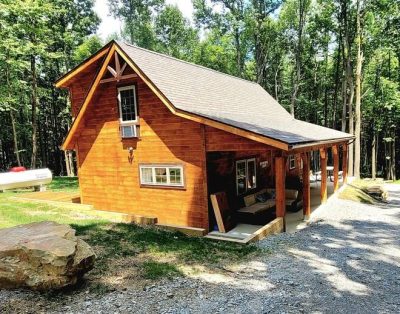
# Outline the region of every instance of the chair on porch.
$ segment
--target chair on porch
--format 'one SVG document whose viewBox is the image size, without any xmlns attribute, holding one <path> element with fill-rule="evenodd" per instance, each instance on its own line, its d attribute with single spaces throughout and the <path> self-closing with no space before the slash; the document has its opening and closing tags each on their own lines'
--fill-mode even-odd
<svg viewBox="0 0 400 314">
<path fill-rule="evenodd" d="M 310 169 L 310 184 L 311 184 L 315 183 L 318 188 L 318 181 L 322 180 L 321 179 L 321 173 L 320 171 L 315 173 L 313 173 Z"/>
</svg>

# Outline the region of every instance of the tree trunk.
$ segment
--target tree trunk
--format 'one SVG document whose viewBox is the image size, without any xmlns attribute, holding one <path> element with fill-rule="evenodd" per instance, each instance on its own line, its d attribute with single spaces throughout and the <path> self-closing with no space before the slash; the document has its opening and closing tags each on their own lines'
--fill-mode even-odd
<svg viewBox="0 0 400 314">
<path fill-rule="evenodd" d="M 31 55 L 31 73 L 32 87 L 31 85 L 32 91 L 31 97 L 32 109 L 32 116 L 31 120 L 32 124 L 32 148 L 31 165 L 31 169 L 35 169 L 36 167 L 37 149 L 37 84 L 36 67 L 36 63 L 35 56 Z"/>
<path fill-rule="evenodd" d="M 14 113 L 14 108 L 10 108 L 10 116 L 12 128 L 13 135 L 14 153 L 16 157 L 18 166 L 21 166 L 20 154 L 18 146 L 18 138 Z M 11 92 L 12 88 L 10 82 L 10 74 L 8 66 L 6 68 L 6 77 L 7 83 L 8 95 L 11 101 Z"/>
<path fill-rule="evenodd" d="M 350 134 L 354 134 L 354 120 L 353 107 L 354 91 L 354 87 L 352 78 L 350 78 L 350 93 L 348 105 L 349 111 L 349 132 Z M 350 143 L 352 144 L 349 144 L 349 155 L 348 172 L 349 176 L 354 176 L 354 143 Z"/>
<path fill-rule="evenodd" d="M 339 35 L 339 44 L 335 68 L 335 85 L 333 101 L 333 111 L 332 124 L 332 128 L 336 129 L 337 125 L 336 117 L 337 111 L 338 94 L 339 86 L 339 73 L 340 65 L 341 53 L 342 47 L 341 49 L 342 41 L 342 33 L 340 28 Z"/>
<path fill-rule="evenodd" d="M 243 74 L 242 61 L 241 53 L 240 48 L 240 33 L 238 28 L 235 28 L 235 42 L 237 67 L 237 72 L 239 77 L 242 77 Z"/>
<path fill-rule="evenodd" d="M 14 113 L 12 108 L 10 111 L 10 116 L 12 128 L 13 135 L 14 151 L 17 161 L 18 166 L 21 166 L 20 154 L 18 146 L 18 137 L 16 127 L 16 125 Z"/>
<path fill-rule="evenodd" d="M 343 41 L 342 46 L 343 52 L 342 50 L 343 64 L 343 77 L 344 75 L 342 86 L 342 98 L 343 102 L 342 105 L 342 109 L 341 128 L 342 132 L 346 132 L 347 126 L 347 107 L 349 102 L 348 99 L 348 87 L 349 87 L 352 74 L 351 58 L 351 54 L 350 49 L 351 49 L 348 22 L 347 6 L 348 4 L 347 0 L 341 0 L 341 18 L 343 26 L 343 35 L 342 39 Z M 349 113 L 349 120 L 350 118 L 350 111 Z"/>
<path fill-rule="evenodd" d="M 301 61 L 302 47 L 303 31 L 305 23 L 306 5 L 306 0 L 299 0 L 299 21 L 297 33 L 298 39 L 295 56 L 295 74 L 290 106 L 290 112 L 293 117 L 295 117 L 295 108 L 299 86 L 301 78 Z"/>
<path fill-rule="evenodd" d="M 376 140 L 377 136 L 376 135 L 376 131 L 374 130 L 373 134 L 373 138 L 371 148 L 371 171 L 372 179 L 375 179 L 376 177 Z"/>
<path fill-rule="evenodd" d="M 393 136 L 392 147 L 392 170 L 391 168 L 392 174 L 392 180 L 396 180 L 396 147 L 395 142 L 396 144 L 395 136 Z"/>
<path fill-rule="evenodd" d="M 276 69 L 274 77 L 274 82 L 275 98 L 278 103 L 279 102 L 278 89 L 278 76 L 280 65 L 280 63 L 279 63 Z"/>
<path fill-rule="evenodd" d="M 66 169 L 66 173 L 68 177 L 71 176 L 70 162 L 69 159 L 69 151 L 65 150 L 64 153 L 65 161 Z"/>
<path fill-rule="evenodd" d="M 355 116 L 355 145 L 354 170 L 354 176 L 358 179 L 360 176 L 360 171 L 361 137 L 361 80 L 362 70 L 363 54 L 361 50 L 362 33 L 361 26 L 361 7 L 360 0 L 358 0 L 357 3 L 357 54 L 356 77 L 356 85 Z"/>
</svg>

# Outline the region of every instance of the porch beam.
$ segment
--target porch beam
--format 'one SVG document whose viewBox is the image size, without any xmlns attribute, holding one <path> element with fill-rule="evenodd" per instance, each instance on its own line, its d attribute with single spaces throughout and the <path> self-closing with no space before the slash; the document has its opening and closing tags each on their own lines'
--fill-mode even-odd
<svg viewBox="0 0 400 314">
<path fill-rule="evenodd" d="M 288 155 L 306 152 L 315 151 L 325 148 L 326 149 L 332 146 L 333 145 L 343 145 L 348 142 L 344 141 L 340 141 L 334 140 L 336 141 L 331 141 L 321 142 L 316 144 L 296 145 L 290 148 L 287 153 Z"/>
<path fill-rule="evenodd" d="M 333 182 L 334 192 L 336 192 L 339 188 L 339 156 L 338 152 L 339 148 L 336 144 L 332 147 L 333 161 L 333 168 L 334 166 L 333 173 L 334 180 Z"/>
<path fill-rule="evenodd" d="M 106 79 L 102 79 L 100 82 L 100 84 L 111 82 L 115 82 L 113 81 L 120 82 L 118 81 L 129 79 L 138 77 L 137 74 L 128 74 L 126 75 L 120 76 L 119 78 L 115 77 L 108 78 Z"/>
<path fill-rule="evenodd" d="M 285 157 L 275 157 L 275 180 L 276 202 L 276 216 L 279 217 L 285 217 L 286 206 L 285 199 L 285 170 L 286 172 Z"/>
<path fill-rule="evenodd" d="M 304 220 L 308 220 L 310 218 L 311 212 L 310 191 L 310 154 L 309 152 L 305 152 L 301 154 L 301 157 L 303 161 L 303 174 L 302 172 L 303 180 L 303 216 Z"/>
<path fill-rule="evenodd" d="M 347 183 L 347 171 L 348 151 L 348 147 L 347 143 L 342 146 L 342 172 L 343 182 L 344 184 Z"/>
<path fill-rule="evenodd" d="M 327 152 L 325 148 L 321 148 L 323 149 L 320 149 L 320 155 L 321 175 L 321 189 L 320 193 L 321 197 L 321 203 L 326 203 L 327 199 Z"/>
</svg>

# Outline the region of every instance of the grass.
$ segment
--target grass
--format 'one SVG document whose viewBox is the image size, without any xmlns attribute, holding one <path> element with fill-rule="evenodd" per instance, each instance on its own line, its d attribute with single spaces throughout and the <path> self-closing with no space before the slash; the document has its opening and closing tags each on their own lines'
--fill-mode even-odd
<svg viewBox="0 0 400 314">
<path fill-rule="evenodd" d="M 7 191 L 0 194 L 0 228 L 11 227 L 17 225 L 49 220 L 66 224 L 75 225 L 80 228 L 96 225 L 98 226 L 103 225 L 117 219 L 116 215 L 112 213 L 96 211 L 79 207 L 73 204 L 56 203 L 50 204 L 31 202 L 16 199 L 14 197 L 22 193 L 31 192 L 33 189 L 20 189 L 15 191 Z M 78 187 L 76 178 L 69 178 L 64 177 L 60 178 L 54 178 L 53 182 L 48 187 L 49 190 L 62 191 L 78 191 Z"/>
<path fill-rule="evenodd" d="M 375 180 L 356 179 L 352 183 L 347 185 L 344 190 L 340 193 L 339 198 L 353 201 L 366 204 L 375 204 L 378 200 L 365 192 L 365 189 L 370 186 L 374 186 L 383 184 L 383 180 Z"/>
<path fill-rule="evenodd" d="M 182 275 L 182 273 L 175 265 L 167 263 L 151 261 L 147 261 L 143 263 L 143 274 L 144 278 L 149 279 L 156 279 L 164 277 L 170 278 L 177 275 Z"/>
<path fill-rule="evenodd" d="M 400 179 L 393 182 L 395 184 L 400 184 Z"/>
<path fill-rule="evenodd" d="M 175 233 L 151 227 L 143 227 L 133 224 L 115 223 L 116 214 L 87 209 L 75 204 L 59 203 L 44 204 L 19 200 L 13 197 L 22 191 L 0 193 L 0 228 L 9 227 L 21 224 L 49 220 L 71 225 L 81 237 L 93 247 L 97 256 L 95 269 L 91 273 L 92 285 L 104 288 L 107 278 L 111 278 L 116 274 L 128 271 L 127 277 L 138 277 L 152 280 L 162 277 L 183 276 L 182 268 L 192 265 L 199 265 L 207 267 L 220 263 L 243 260 L 260 251 L 255 246 L 213 241 L 208 239 L 202 238 L 189 237 L 180 233 Z M 76 191 L 78 187 L 76 178 L 55 178 L 48 189 L 59 191 Z"/>
<path fill-rule="evenodd" d="M 50 190 L 59 191 L 78 191 L 79 186 L 77 177 L 55 177 L 51 183 L 48 187 Z"/>
</svg>

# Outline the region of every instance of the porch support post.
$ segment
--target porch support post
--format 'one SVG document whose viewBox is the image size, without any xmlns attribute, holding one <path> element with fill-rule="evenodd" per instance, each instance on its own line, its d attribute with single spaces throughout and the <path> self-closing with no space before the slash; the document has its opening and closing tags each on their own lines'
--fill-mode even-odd
<svg viewBox="0 0 400 314">
<path fill-rule="evenodd" d="M 286 207 L 285 198 L 285 170 L 286 172 L 285 158 L 280 156 L 281 157 L 275 157 L 275 180 L 276 202 L 276 216 L 279 217 L 285 217 L 285 211 Z"/>
<path fill-rule="evenodd" d="M 310 217 L 311 212 L 310 197 L 310 152 L 306 152 L 301 154 L 301 155 L 303 162 L 303 174 L 302 172 L 303 180 L 303 216 L 304 220 L 308 220 Z"/>
<path fill-rule="evenodd" d="M 321 175 L 321 192 L 320 190 L 321 196 L 321 203 L 326 203 L 327 199 L 327 153 L 325 148 L 321 148 L 320 151 L 320 155 Z"/>
<path fill-rule="evenodd" d="M 347 183 L 347 170 L 348 152 L 348 147 L 347 143 L 342 146 L 342 170 L 343 176 L 342 174 L 344 184 Z"/>
<path fill-rule="evenodd" d="M 333 169 L 334 181 L 333 183 L 334 187 L 334 192 L 336 192 L 339 188 L 339 166 L 339 158 L 338 149 L 339 149 L 338 145 L 334 145 L 332 148 L 333 158 L 333 163 L 334 171 Z"/>
</svg>

